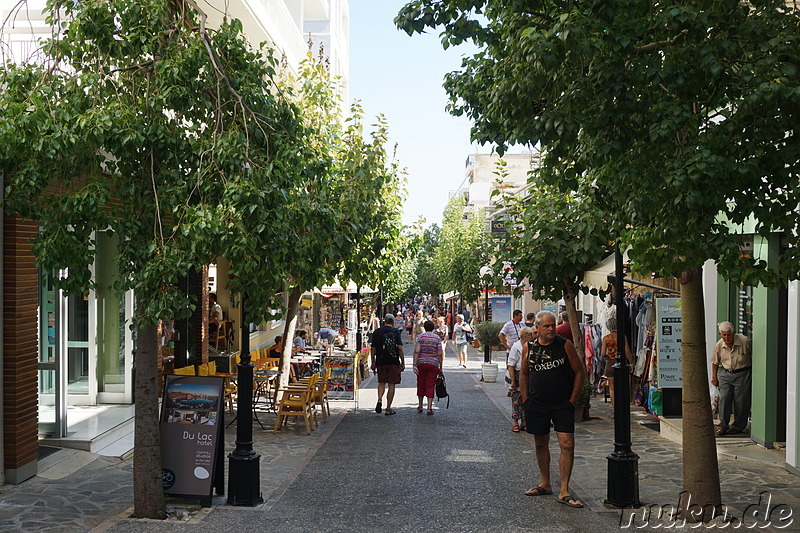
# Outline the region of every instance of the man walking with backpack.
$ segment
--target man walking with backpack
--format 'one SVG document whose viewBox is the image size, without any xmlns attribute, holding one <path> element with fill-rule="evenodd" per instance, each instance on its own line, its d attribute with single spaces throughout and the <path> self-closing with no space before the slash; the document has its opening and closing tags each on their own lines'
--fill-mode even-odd
<svg viewBox="0 0 800 533">
<path fill-rule="evenodd" d="M 404 369 L 404 354 L 400 332 L 394 327 L 395 319 L 393 315 L 387 314 L 384 318 L 384 325 L 373 332 L 371 348 L 371 367 L 378 377 L 378 385 L 377 389 L 378 399 L 375 410 L 378 414 L 382 412 L 382 402 L 384 392 L 388 384 L 387 400 L 385 415 L 392 415 L 396 412 L 391 408 L 394 397 L 396 385 L 401 382 L 401 374 Z"/>
</svg>

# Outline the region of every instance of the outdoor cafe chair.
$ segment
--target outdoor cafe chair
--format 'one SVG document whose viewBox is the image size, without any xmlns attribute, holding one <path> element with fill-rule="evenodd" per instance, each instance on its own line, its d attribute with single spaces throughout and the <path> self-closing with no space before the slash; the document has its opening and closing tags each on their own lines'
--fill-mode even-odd
<svg viewBox="0 0 800 533">
<path fill-rule="evenodd" d="M 310 435 L 313 428 L 318 425 L 314 403 L 314 392 L 319 376 L 315 375 L 303 386 L 291 386 L 278 390 L 282 394 L 277 406 L 277 415 L 274 430 L 275 434 L 284 425 L 289 417 L 303 417 L 307 433 Z"/>
</svg>

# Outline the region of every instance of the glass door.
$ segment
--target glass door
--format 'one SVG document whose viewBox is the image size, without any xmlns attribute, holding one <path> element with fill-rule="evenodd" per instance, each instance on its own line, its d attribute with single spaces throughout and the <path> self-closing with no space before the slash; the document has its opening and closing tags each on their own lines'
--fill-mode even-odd
<svg viewBox="0 0 800 533">
<path fill-rule="evenodd" d="M 60 323 L 65 311 L 62 307 L 63 301 L 60 291 L 55 290 L 52 280 L 53 276 L 40 270 L 39 275 L 39 306 L 38 319 L 39 341 L 38 385 L 39 409 L 39 432 L 46 435 L 57 437 L 66 437 L 66 408 L 67 404 L 66 389 L 59 385 L 63 369 L 59 367 L 62 358 L 58 356 L 65 348 L 60 345 L 58 332 L 62 329 Z"/>
</svg>

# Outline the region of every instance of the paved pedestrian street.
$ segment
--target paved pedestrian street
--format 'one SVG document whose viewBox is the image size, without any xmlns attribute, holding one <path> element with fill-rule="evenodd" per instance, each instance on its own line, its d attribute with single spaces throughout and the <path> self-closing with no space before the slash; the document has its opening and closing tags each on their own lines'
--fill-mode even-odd
<svg viewBox="0 0 800 533">
<path fill-rule="evenodd" d="M 602 505 L 606 489 L 607 454 L 613 449 L 613 426 L 610 405 L 598 398 L 593 401 L 592 420 L 576 425 L 576 459 L 571 490 L 588 505 L 580 510 L 557 504 L 555 496 L 525 497 L 523 491 L 539 482 L 532 437 L 512 431 L 505 384 L 480 382 L 480 354 L 472 351 L 468 370 L 456 368 L 454 353 L 449 351 L 444 365 L 452 403 L 435 402 L 435 416 L 416 413 L 415 377 L 409 366 L 397 391 L 394 416 L 374 413 L 376 380 L 370 377 L 363 385 L 357 406 L 352 402 L 333 402 L 334 416 L 308 436 L 301 424 L 291 424 L 276 436 L 255 426 L 255 448 L 261 455 L 261 489 L 266 502 L 253 508 L 227 506 L 225 497 L 216 497 L 212 508 L 200 509 L 196 501 L 168 498 L 172 514 L 167 521 L 129 519 L 132 503 L 131 460 L 118 461 L 82 452 L 61 451 L 56 454 L 71 454 L 70 459 L 45 470 L 43 474 L 17 487 L 4 486 L 0 501 L 0 531 L 97 532 L 223 532 L 396 531 L 491 532 L 495 531 L 590 532 L 619 531 L 621 512 Z M 638 423 L 650 417 L 633 408 L 633 450 L 641 456 L 639 478 L 643 510 L 626 512 L 622 518 L 631 528 L 650 529 L 665 525 L 652 516 L 643 521 L 642 512 L 652 507 L 677 503 L 681 482 L 680 447 Z M 800 513 L 800 492 L 796 477 L 777 466 L 720 455 L 724 502 L 736 516 L 759 500 L 759 492 L 769 491 L 773 509 L 778 504 Z M 795 520 L 781 530 L 770 526 L 759 531 L 800 531 L 800 521 Z M 235 425 L 226 430 L 227 450 L 234 449 Z M 553 472 L 557 465 L 558 449 L 552 437 Z M 261 415 L 265 426 L 274 421 L 274 415 Z M 502 351 L 494 357 L 502 362 Z"/>
</svg>

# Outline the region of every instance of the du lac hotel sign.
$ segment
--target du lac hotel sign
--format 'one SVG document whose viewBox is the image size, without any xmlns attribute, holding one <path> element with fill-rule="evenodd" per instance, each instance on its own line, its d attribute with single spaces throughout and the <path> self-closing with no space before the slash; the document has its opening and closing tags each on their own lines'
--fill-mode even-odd
<svg viewBox="0 0 800 533">
<path fill-rule="evenodd" d="M 223 467 L 222 453 L 224 448 L 223 429 L 223 377 L 213 377 L 167 375 L 165 381 L 160 428 L 163 485 L 165 493 L 176 496 L 197 497 L 203 501 L 203 505 L 210 505 L 213 487 L 217 487 L 218 493 L 222 493 L 223 476 L 219 474 Z"/>
</svg>

